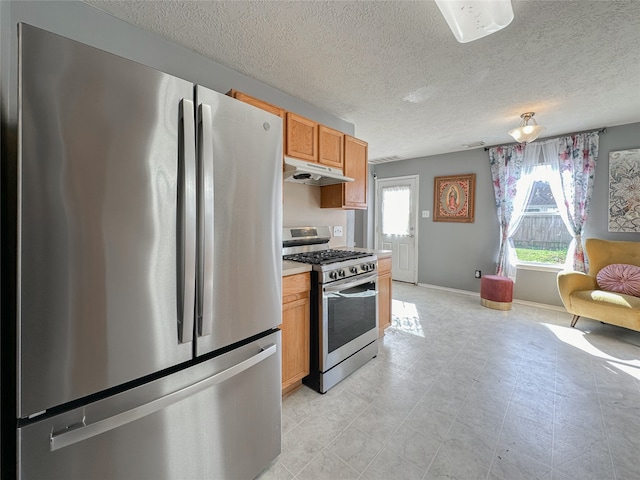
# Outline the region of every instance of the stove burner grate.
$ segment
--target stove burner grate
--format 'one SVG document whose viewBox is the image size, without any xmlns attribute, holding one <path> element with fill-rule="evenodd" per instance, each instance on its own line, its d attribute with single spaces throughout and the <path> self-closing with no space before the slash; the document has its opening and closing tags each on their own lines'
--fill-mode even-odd
<svg viewBox="0 0 640 480">
<path fill-rule="evenodd" d="M 288 260 L 317 265 L 325 265 L 353 259 L 366 257 L 372 255 L 369 253 L 344 250 L 337 250 L 330 249 L 313 252 L 306 252 L 282 256 L 284 260 Z"/>
</svg>

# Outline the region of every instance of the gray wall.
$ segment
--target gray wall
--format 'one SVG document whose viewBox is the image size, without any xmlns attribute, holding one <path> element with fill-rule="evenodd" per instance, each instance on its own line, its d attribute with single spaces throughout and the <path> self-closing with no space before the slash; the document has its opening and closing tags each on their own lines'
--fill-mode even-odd
<svg viewBox="0 0 640 480">
<path fill-rule="evenodd" d="M 419 174 L 419 211 L 428 210 L 430 214 L 429 218 L 423 218 L 419 212 L 418 226 L 419 236 L 418 283 L 430 284 L 469 291 L 479 291 L 479 280 L 474 278 L 474 271 L 478 269 L 485 273 L 495 273 L 495 259 L 497 255 L 499 234 L 491 176 L 487 153 L 479 149 L 375 165 L 372 169 L 377 175 L 379 179 L 407 175 Z M 433 209 L 434 177 L 476 173 L 475 223 L 449 223 L 433 221 Z"/>
<path fill-rule="evenodd" d="M 372 171 L 382 178 L 414 174 L 420 175 L 420 190 L 419 211 L 428 210 L 432 213 L 429 219 L 419 218 L 419 249 L 418 282 L 479 293 L 480 282 L 473 277 L 474 270 L 479 269 L 485 274 L 494 274 L 498 250 L 499 232 L 488 154 L 482 148 L 473 150 L 400 161 L 372 166 Z M 600 135 L 599 154 L 596 170 L 591 210 L 585 230 L 585 238 L 594 237 L 615 240 L 640 241 L 640 233 L 611 233 L 607 231 L 608 187 L 608 156 L 610 151 L 621 150 L 640 147 L 640 122 L 610 128 Z M 434 176 L 462 174 L 476 173 L 476 191 L 475 222 L 467 224 L 432 222 Z M 528 270 L 519 269 L 514 290 L 514 297 L 521 300 L 560 306 L 562 305 L 556 289 L 556 272 Z M 371 214 L 360 222 L 364 237 L 373 238 L 372 226 L 373 218 Z"/>
</svg>

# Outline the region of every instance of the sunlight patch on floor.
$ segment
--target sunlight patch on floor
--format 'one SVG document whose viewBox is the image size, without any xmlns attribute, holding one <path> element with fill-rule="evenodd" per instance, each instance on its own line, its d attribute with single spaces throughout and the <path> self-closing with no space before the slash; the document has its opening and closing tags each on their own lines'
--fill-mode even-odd
<svg viewBox="0 0 640 480">
<path fill-rule="evenodd" d="M 545 323 L 544 325 L 555 334 L 558 339 L 593 356 L 607 360 L 610 365 L 625 373 L 629 374 L 635 378 L 640 379 L 640 360 L 636 359 L 632 360 L 625 360 L 614 357 L 604 352 L 590 343 L 585 336 L 585 333 L 575 328 L 564 327 Z"/>
<path fill-rule="evenodd" d="M 631 366 L 612 361 L 607 362 L 612 366 L 630 375 L 638 380 L 640 380 L 640 368 L 633 366 Z"/>
<path fill-rule="evenodd" d="M 392 302 L 392 326 L 399 330 L 403 331 L 407 333 L 421 337 L 425 337 L 422 327 L 417 309 L 416 304 L 393 299 Z"/>
</svg>

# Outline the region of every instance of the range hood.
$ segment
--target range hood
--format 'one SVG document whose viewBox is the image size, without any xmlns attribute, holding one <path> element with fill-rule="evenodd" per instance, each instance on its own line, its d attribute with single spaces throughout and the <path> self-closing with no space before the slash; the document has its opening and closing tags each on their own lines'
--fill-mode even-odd
<svg viewBox="0 0 640 480">
<path fill-rule="evenodd" d="M 318 164 L 296 159 L 289 157 L 284 157 L 284 170 L 283 177 L 285 181 L 317 186 L 323 186 L 350 182 L 354 182 L 353 178 L 344 176 L 342 170 Z"/>
</svg>

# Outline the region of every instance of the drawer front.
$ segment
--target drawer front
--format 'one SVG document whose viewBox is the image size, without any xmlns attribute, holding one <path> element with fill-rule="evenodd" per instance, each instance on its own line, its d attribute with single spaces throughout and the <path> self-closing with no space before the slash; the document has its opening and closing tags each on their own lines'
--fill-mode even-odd
<svg viewBox="0 0 640 480">
<path fill-rule="evenodd" d="M 283 277 L 283 298 L 284 300 L 287 296 L 294 295 L 301 293 L 306 293 L 310 292 L 310 273 L 302 273 Z"/>
</svg>

